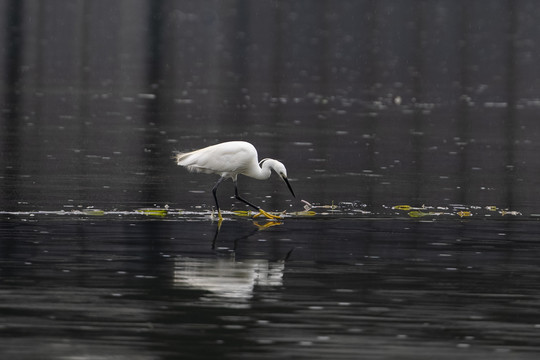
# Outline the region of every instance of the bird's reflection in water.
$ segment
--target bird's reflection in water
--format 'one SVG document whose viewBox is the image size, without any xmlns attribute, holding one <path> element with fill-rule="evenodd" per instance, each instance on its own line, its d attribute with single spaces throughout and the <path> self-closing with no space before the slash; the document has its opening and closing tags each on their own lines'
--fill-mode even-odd
<svg viewBox="0 0 540 360">
<path fill-rule="evenodd" d="M 252 298 L 255 287 L 278 287 L 282 285 L 283 274 L 285 266 L 285 260 L 272 262 L 265 259 L 251 259 L 240 261 L 235 261 L 234 257 L 198 258 L 192 258 L 179 256 L 175 262 L 174 278 L 175 286 L 193 288 L 209 292 L 200 298 L 201 300 L 222 302 L 226 304 L 241 303 Z"/>
<path fill-rule="evenodd" d="M 286 262 L 292 251 L 291 249 L 282 260 L 272 261 L 265 259 L 245 259 L 240 261 L 236 260 L 235 251 L 240 241 L 250 237 L 255 233 L 283 223 L 275 221 L 262 222 L 253 222 L 255 228 L 248 233 L 236 238 L 232 252 L 226 255 L 220 254 L 210 258 L 196 258 L 179 256 L 175 259 L 174 272 L 174 282 L 176 287 L 187 288 L 202 290 L 208 292 L 199 299 L 224 305 L 246 304 L 246 301 L 252 298 L 255 288 L 268 287 L 281 287 Z M 212 249 L 215 249 L 221 227 L 221 221 L 216 230 L 212 244 Z"/>
</svg>

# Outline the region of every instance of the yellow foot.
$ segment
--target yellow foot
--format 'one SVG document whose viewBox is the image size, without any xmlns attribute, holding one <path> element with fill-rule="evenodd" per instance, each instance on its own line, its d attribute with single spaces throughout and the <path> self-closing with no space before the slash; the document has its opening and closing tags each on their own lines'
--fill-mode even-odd
<svg viewBox="0 0 540 360">
<path fill-rule="evenodd" d="M 219 232 L 221 228 L 223 220 L 223 218 L 219 218 L 217 224 L 217 232 Z"/>
<path fill-rule="evenodd" d="M 223 218 L 221 214 L 220 210 L 218 210 L 218 220 L 220 224 L 223 220 Z M 214 212 L 214 210 L 212 210 L 212 220 L 215 217 Z"/>
<path fill-rule="evenodd" d="M 278 215 L 274 215 L 270 214 L 265 211 L 261 209 L 260 209 L 258 214 L 254 215 L 254 218 L 256 218 L 262 215 L 269 219 L 282 219 L 282 217 Z"/>
</svg>

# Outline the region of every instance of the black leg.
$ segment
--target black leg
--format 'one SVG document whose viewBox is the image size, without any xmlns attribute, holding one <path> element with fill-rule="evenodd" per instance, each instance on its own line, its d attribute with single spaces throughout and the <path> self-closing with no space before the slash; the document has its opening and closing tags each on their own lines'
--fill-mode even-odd
<svg viewBox="0 0 540 360">
<path fill-rule="evenodd" d="M 237 185 L 237 181 L 234 181 L 235 191 L 235 196 L 237 200 L 241 201 L 259 211 L 261 210 L 260 208 L 256 206 L 239 196 L 238 191 Z"/>
<path fill-rule="evenodd" d="M 217 189 L 221 182 L 226 178 L 223 177 L 219 177 L 221 178 L 217 181 L 212 190 L 214 199 L 216 204 L 216 209 L 217 207 L 218 214 L 220 214 L 220 210 L 218 201 L 217 196 Z"/>
</svg>

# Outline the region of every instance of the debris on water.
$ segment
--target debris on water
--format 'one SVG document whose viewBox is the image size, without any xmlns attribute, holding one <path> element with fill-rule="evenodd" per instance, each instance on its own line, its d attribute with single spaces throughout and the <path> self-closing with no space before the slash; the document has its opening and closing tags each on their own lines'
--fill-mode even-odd
<svg viewBox="0 0 540 360">
<path fill-rule="evenodd" d="M 447 214 L 448 213 L 438 212 L 425 212 L 414 210 L 414 211 L 407 212 L 409 213 L 407 214 L 411 217 L 417 218 L 415 217 L 434 216 L 439 216 Z"/>
<path fill-rule="evenodd" d="M 493 205 L 487 206 L 468 205 L 456 204 L 451 204 L 447 206 L 430 206 L 422 205 L 422 207 L 416 207 L 409 205 L 405 205 L 385 206 L 384 204 L 382 208 L 402 211 L 406 211 L 409 216 L 415 218 L 430 216 L 434 217 L 437 216 L 452 216 L 467 217 L 478 216 L 491 217 L 495 215 L 494 211 L 503 216 L 507 215 L 514 216 L 522 216 L 523 214 L 518 211 L 505 209 L 505 210 Z M 429 211 L 432 209 L 438 211 Z M 534 216 L 532 213 L 530 216 Z"/>
<path fill-rule="evenodd" d="M 522 215 L 522 213 L 517 211 L 510 211 L 502 210 L 498 212 L 503 216 L 508 215 L 517 216 Z"/>
<path fill-rule="evenodd" d="M 154 208 L 142 208 L 135 210 L 139 213 L 150 216 L 158 216 L 162 217 L 167 215 L 168 213 L 168 209 Z"/>
<path fill-rule="evenodd" d="M 419 211 L 411 211 L 407 214 L 411 217 L 421 217 L 429 215 L 429 213 L 427 213 Z"/>
<path fill-rule="evenodd" d="M 82 210 L 82 212 L 84 215 L 95 216 L 104 216 L 106 211 L 98 209 L 89 208 L 87 209 Z"/>
<path fill-rule="evenodd" d="M 298 216 L 314 216 L 318 214 L 314 211 L 305 210 L 307 211 L 302 211 L 289 213 L 289 215 Z"/>
<path fill-rule="evenodd" d="M 378 208 L 357 200 L 353 201 L 342 201 L 338 203 L 324 204 L 312 203 L 301 199 L 303 206 L 296 208 L 292 204 L 289 212 L 268 212 L 281 218 L 322 217 L 360 217 L 365 216 L 386 218 L 403 214 L 411 218 L 450 218 L 454 217 L 469 218 L 524 217 L 523 213 L 517 210 L 505 209 L 494 205 L 486 206 L 455 204 L 429 206 L 431 205 L 414 206 L 405 204 L 395 205 L 382 205 Z M 172 217 L 176 219 L 195 220 L 202 220 L 213 219 L 211 209 L 209 210 L 206 205 L 196 206 L 190 211 L 175 208 L 168 205 L 161 206 L 154 203 L 154 207 L 147 207 L 123 210 L 114 209 L 106 210 L 88 206 L 83 209 L 82 205 L 72 206 L 68 209 L 47 211 L 48 210 L 30 211 L 0 211 L 0 215 L 11 217 L 22 217 L 26 222 L 26 217 L 35 218 L 39 216 L 73 216 L 104 217 L 119 216 L 125 218 L 130 218 L 143 216 L 159 218 Z M 232 215 L 240 217 L 250 218 L 260 213 L 250 210 L 238 210 L 230 211 L 222 210 L 222 214 Z M 540 213 L 525 214 L 529 218 L 540 218 Z"/>
<path fill-rule="evenodd" d="M 234 214 L 238 216 L 245 217 L 250 217 L 256 214 L 249 210 L 241 210 L 243 211 L 237 210 L 239 211 L 233 211 Z"/>
<path fill-rule="evenodd" d="M 392 207 L 392 209 L 397 210 L 409 211 L 412 210 L 423 210 L 428 209 L 423 205 L 420 207 L 415 207 L 408 205 L 396 205 Z"/>
<path fill-rule="evenodd" d="M 307 211 L 311 210 L 313 206 L 311 205 L 313 204 L 311 204 L 305 200 L 301 200 L 301 202 L 305 204 L 304 207 L 305 210 Z"/>
<path fill-rule="evenodd" d="M 319 207 L 324 208 L 332 210 L 332 211 L 337 209 L 338 207 L 337 205 L 333 204 L 333 201 L 331 205 L 323 205 Z"/>
<path fill-rule="evenodd" d="M 341 210 L 350 210 L 354 208 L 354 206 L 353 202 L 342 202 L 338 203 L 338 205 Z"/>
</svg>

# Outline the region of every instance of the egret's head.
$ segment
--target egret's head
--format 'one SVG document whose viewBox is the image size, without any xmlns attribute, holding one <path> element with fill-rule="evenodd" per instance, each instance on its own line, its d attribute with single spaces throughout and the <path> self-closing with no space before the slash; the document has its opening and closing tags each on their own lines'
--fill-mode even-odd
<svg viewBox="0 0 540 360">
<path fill-rule="evenodd" d="M 267 158 L 262 160 L 261 160 L 259 164 L 264 167 L 264 166 L 268 166 L 268 167 L 276 172 L 284 181 L 287 185 L 294 198 L 296 196 L 295 195 L 289 182 L 287 176 L 287 171 L 284 165 L 280 162 L 276 160 Z"/>
<path fill-rule="evenodd" d="M 287 177 L 287 171 L 285 167 L 281 162 L 277 161 L 275 161 L 275 162 L 273 165 L 273 170 L 279 175 L 283 178 L 286 179 Z"/>
</svg>

